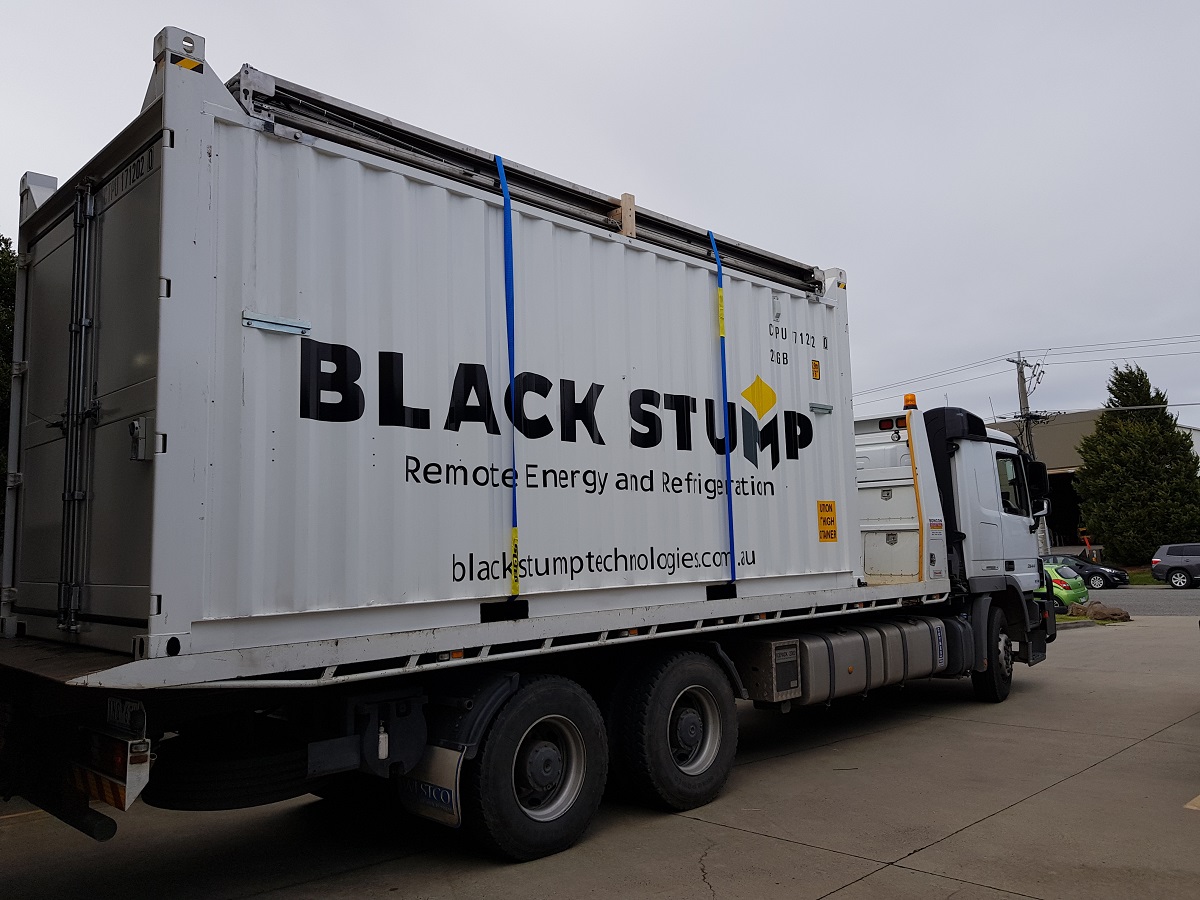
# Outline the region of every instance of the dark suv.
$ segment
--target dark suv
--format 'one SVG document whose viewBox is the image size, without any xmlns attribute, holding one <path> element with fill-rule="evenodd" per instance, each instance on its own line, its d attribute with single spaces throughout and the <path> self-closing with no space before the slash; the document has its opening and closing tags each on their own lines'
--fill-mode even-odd
<svg viewBox="0 0 1200 900">
<path fill-rule="evenodd" d="M 1165 545 L 1159 548 L 1152 560 L 1151 574 L 1156 580 L 1164 581 L 1174 588 L 1190 588 L 1200 576 L 1200 543 Z"/>
<path fill-rule="evenodd" d="M 1129 584 L 1129 576 L 1125 570 L 1104 564 L 1092 563 L 1078 556 L 1062 554 L 1050 554 L 1041 557 L 1044 562 L 1059 565 L 1065 565 L 1075 570 L 1090 590 L 1097 590 Z"/>
</svg>

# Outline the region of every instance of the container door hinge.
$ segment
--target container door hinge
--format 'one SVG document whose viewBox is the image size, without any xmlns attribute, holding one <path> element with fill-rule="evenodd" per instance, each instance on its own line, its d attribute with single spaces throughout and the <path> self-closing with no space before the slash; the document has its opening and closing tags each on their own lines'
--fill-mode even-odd
<svg viewBox="0 0 1200 900">
<path fill-rule="evenodd" d="M 19 472 L 8 473 L 6 483 L 8 488 L 15 488 L 20 486 L 23 482 L 23 474 Z"/>
<path fill-rule="evenodd" d="M 17 360 L 12 363 L 12 374 L 14 377 L 26 374 L 28 370 L 28 362 L 24 360 Z"/>
<path fill-rule="evenodd" d="M 171 279 L 163 277 L 160 277 L 159 282 L 159 299 L 162 300 L 170 299 L 171 295 Z"/>
<path fill-rule="evenodd" d="M 174 148 L 174 130 L 169 128 L 164 128 L 162 134 L 162 144 L 164 149 L 170 149 Z"/>
<path fill-rule="evenodd" d="M 17 268 L 23 270 L 29 268 L 32 262 L 32 256 L 28 253 L 19 253 L 16 258 L 16 262 Z"/>
</svg>

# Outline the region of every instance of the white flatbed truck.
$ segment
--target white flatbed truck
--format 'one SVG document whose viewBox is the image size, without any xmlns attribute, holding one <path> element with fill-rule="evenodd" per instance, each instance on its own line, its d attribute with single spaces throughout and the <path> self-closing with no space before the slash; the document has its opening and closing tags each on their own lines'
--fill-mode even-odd
<svg viewBox="0 0 1200 900">
<path fill-rule="evenodd" d="M 844 272 L 797 263 L 437 136 L 245 66 L 225 84 L 209 68 L 201 36 L 167 27 L 154 40 L 155 71 L 140 114 L 67 183 L 31 173 L 23 179 L 0 632 L 0 793 L 22 796 L 99 840 L 116 831 L 98 803 L 126 810 L 136 799 L 174 809 L 229 808 L 369 787 L 444 825 L 471 827 L 500 854 L 524 860 L 565 849 L 582 836 L 610 781 L 672 809 L 693 808 L 715 798 L 728 777 L 737 742 L 736 698 L 783 710 L 919 678 L 969 676 L 981 700 L 1004 700 L 1016 661 L 1039 663 L 1056 632 L 1033 530 L 1047 510 L 1045 468 L 961 408 L 919 410 L 910 395 L 893 415 L 853 420 Z"/>
</svg>

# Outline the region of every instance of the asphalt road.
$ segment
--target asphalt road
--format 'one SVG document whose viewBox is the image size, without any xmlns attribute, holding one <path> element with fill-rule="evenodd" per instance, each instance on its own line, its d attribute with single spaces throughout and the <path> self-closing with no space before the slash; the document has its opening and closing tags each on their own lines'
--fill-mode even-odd
<svg viewBox="0 0 1200 900">
<path fill-rule="evenodd" d="M 311 797 L 242 812 L 172 813 L 138 805 L 118 817 L 118 834 L 99 845 L 19 801 L 0 805 L 0 898 L 158 898 L 483 898 L 490 900 L 595 897 L 911 900 L 955 896 L 958 900 L 1196 898 L 1200 879 L 1200 633 L 1195 618 L 1139 615 L 1129 624 L 1062 631 L 1043 665 L 1018 670 L 1011 698 L 1003 704 L 977 704 L 966 681 L 925 681 L 782 716 L 742 706 L 738 762 L 724 794 L 708 806 L 675 816 L 606 801 L 584 841 L 567 852 L 520 866 L 482 857 L 455 833 L 375 809 L 340 807 Z M 1151 591 L 1114 592 L 1131 599 Z"/>
<path fill-rule="evenodd" d="M 1123 608 L 1133 616 L 1185 615 L 1200 618 L 1200 588 L 1179 590 L 1163 585 L 1148 586 L 1127 586 L 1090 592 L 1089 599 L 1099 600 L 1106 604 Z"/>
</svg>

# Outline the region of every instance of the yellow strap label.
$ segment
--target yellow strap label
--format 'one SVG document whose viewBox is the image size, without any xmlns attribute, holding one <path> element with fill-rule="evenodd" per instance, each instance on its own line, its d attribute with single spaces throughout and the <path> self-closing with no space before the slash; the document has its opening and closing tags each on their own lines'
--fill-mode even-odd
<svg viewBox="0 0 1200 900">
<path fill-rule="evenodd" d="M 719 286 L 717 290 L 718 308 L 719 337 L 725 337 L 725 320 L 724 301 L 723 288 Z"/>
<path fill-rule="evenodd" d="M 513 527 L 511 533 L 510 562 L 510 596 L 518 596 L 520 592 L 519 577 L 519 566 L 518 562 L 519 558 L 518 547 L 518 527 Z"/>
</svg>

